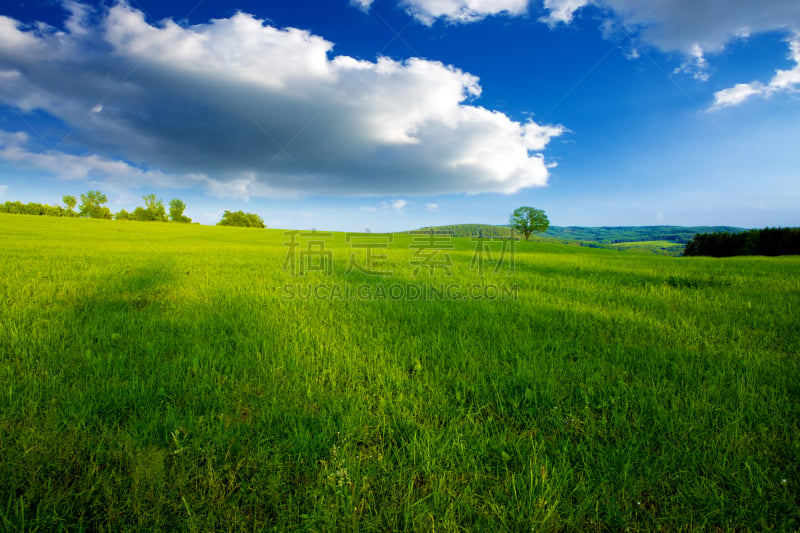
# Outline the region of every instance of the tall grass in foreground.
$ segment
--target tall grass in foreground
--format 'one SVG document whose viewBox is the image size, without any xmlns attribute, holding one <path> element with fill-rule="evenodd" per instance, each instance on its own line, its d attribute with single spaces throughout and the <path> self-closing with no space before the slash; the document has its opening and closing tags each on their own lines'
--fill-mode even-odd
<svg viewBox="0 0 800 533">
<path fill-rule="evenodd" d="M 60 219 L 0 215 L 0 528 L 10 530 L 343 531 L 764 530 L 800 529 L 800 323 L 800 258 L 677 258 L 519 242 L 514 274 L 470 271 L 474 243 L 454 238 L 453 276 L 414 277 L 410 236 L 397 237 L 387 253 L 391 279 L 345 273 L 350 249 L 342 233 L 327 240 L 334 257 L 332 277 L 315 271 L 300 279 L 282 269 L 287 252 L 283 231 Z M 517 284 L 518 300 L 286 299 L 286 285 L 380 286 L 437 283 L 462 285 Z"/>
</svg>

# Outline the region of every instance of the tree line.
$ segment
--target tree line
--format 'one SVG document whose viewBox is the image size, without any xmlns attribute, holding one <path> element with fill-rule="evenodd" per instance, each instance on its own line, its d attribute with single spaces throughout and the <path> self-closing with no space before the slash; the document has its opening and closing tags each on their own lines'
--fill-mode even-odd
<svg viewBox="0 0 800 533">
<path fill-rule="evenodd" d="M 80 205 L 76 196 L 64 195 L 62 199 L 64 205 L 51 205 L 32 202 L 25 204 L 18 201 L 10 201 L 0 204 L 0 213 L 63 217 L 75 217 L 114 220 L 128 220 L 144 222 L 166 222 L 191 223 L 192 219 L 184 215 L 186 204 L 181 200 L 176 198 L 171 200 L 167 209 L 162 200 L 154 194 L 147 195 L 142 197 L 145 205 L 137 207 L 132 213 L 123 209 L 115 214 L 105 205 L 109 199 L 99 191 L 89 191 L 80 195 Z M 250 213 L 225 211 L 222 220 L 216 225 L 266 228 L 260 216 Z"/>
<path fill-rule="evenodd" d="M 80 206 L 76 197 L 71 195 L 64 195 L 62 199 L 64 206 L 59 205 L 53 206 L 32 202 L 27 204 L 17 201 L 13 202 L 8 201 L 0 205 L 0 213 L 21 214 L 45 216 L 78 217 L 88 218 L 145 221 L 153 221 L 190 223 L 191 219 L 183 214 L 186 207 L 185 203 L 179 199 L 170 200 L 168 215 L 162 200 L 153 194 L 142 197 L 145 202 L 145 206 L 136 208 L 131 214 L 124 209 L 115 214 L 105 205 L 109 199 L 99 191 L 90 191 L 85 194 L 80 195 Z"/>
<path fill-rule="evenodd" d="M 418 231 L 448 232 L 454 237 L 459 237 L 468 238 L 472 237 L 497 238 L 507 238 L 511 236 L 511 227 L 483 224 L 457 224 L 455 225 L 433 226 L 421 227 Z"/>
<path fill-rule="evenodd" d="M 697 256 L 728 257 L 746 255 L 776 256 L 781 255 L 800 255 L 800 228 L 763 228 L 765 229 L 748 230 L 737 233 L 718 232 L 714 233 L 698 234 L 687 244 L 683 256 Z"/>
<path fill-rule="evenodd" d="M 623 226 L 592 227 L 572 226 L 568 227 L 552 226 L 541 236 L 556 239 L 565 239 L 575 241 L 588 241 L 606 244 L 615 244 L 648 241 L 669 241 L 678 244 L 687 244 L 697 233 L 707 233 L 722 232 L 737 233 L 746 230 L 742 228 L 725 226 Z"/>
</svg>

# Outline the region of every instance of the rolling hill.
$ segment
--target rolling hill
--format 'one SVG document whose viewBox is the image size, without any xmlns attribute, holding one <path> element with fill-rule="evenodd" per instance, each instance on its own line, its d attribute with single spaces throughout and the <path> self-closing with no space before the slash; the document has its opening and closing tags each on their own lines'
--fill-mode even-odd
<svg viewBox="0 0 800 533">
<path fill-rule="evenodd" d="M 566 244 L 586 247 L 644 251 L 664 255 L 681 255 L 685 244 L 698 233 L 732 232 L 737 233 L 745 230 L 744 228 L 725 226 L 618 226 L 614 227 L 552 226 L 545 232 L 531 237 L 535 240 L 553 240 Z M 456 237 L 507 237 L 510 233 L 510 227 L 506 225 L 490 225 L 477 223 L 426 227 L 419 230 L 449 231 Z"/>
</svg>

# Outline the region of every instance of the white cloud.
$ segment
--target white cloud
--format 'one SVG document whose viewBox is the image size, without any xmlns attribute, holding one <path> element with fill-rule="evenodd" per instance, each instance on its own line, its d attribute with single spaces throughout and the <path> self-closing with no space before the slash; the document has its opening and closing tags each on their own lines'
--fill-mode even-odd
<svg viewBox="0 0 800 533">
<path fill-rule="evenodd" d="M 770 31 L 780 31 L 800 36 L 800 0 L 731 1 L 727 0 L 663 0 L 656 2 L 652 0 L 543 0 L 547 15 L 541 19 L 552 26 L 562 23 L 569 24 L 577 11 L 591 5 L 600 9 L 603 17 L 602 28 L 607 37 L 618 38 L 620 34 L 632 36 L 635 54 L 628 55 L 638 57 L 638 45 L 644 43 L 665 52 L 678 51 L 688 58 L 673 72 L 685 74 L 699 81 L 709 80 L 707 54 L 721 51 L 730 41 L 747 38 L 752 34 Z M 767 84 L 756 82 L 739 84 L 716 93 L 711 110 L 738 104 L 754 95 L 767 96 L 780 91 L 794 91 L 800 82 L 800 61 L 798 57 L 799 37 L 792 42 L 792 56 L 798 66 L 789 70 L 778 71 L 772 81 Z"/>
<path fill-rule="evenodd" d="M 528 0 L 405 0 L 405 5 L 409 13 L 425 24 L 431 24 L 437 19 L 442 18 L 452 22 L 472 22 L 484 19 L 488 16 L 504 14 L 515 16 L 526 13 Z"/>
<path fill-rule="evenodd" d="M 76 35 L 84 34 L 86 30 L 87 21 L 90 10 L 88 7 L 72 0 L 63 2 L 63 7 L 71 14 L 65 23 L 65 27 L 72 33 Z"/>
<path fill-rule="evenodd" d="M 700 45 L 696 44 L 691 47 L 689 57 L 681 66 L 674 69 L 673 73 L 677 74 L 681 73 L 686 74 L 699 81 L 706 81 L 709 79 L 709 75 L 707 71 L 708 66 L 708 62 L 705 57 L 705 53 L 703 49 Z"/>
<path fill-rule="evenodd" d="M 789 58 L 794 61 L 795 65 L 791 70 L 778 70 L 770 85 L 777 90 L 785 90 L 793 88 L 796 85 L 800 84 L 800 32 L 790 42 L 790 51 Z"/>
<path fill-rule="evenodd" d="M 382 202 L 381 206 L 384 212 L 391 210 L 395 211 L 400 212 L 408 205 L 407 201 L 402 199 L 398 199 L 392 202 Z"/>
<path fill-rule="evenodd" d="M 771 81 L 766 84 L 756 81 L 748 83 L 741 83 L 729 88 L 721 90 L 715 93 L 715 100 L 710 110 L 715 110 L 740 104 L 753 96 L 768 97 L 776 93 L 785 92 L 796 92 L 800 86 L 800 33 L 790 43 L 790 51 L 789 58 L 795 62 L 795 66 L 788 70 L 777 70 Z"/>
<path fill-rule="evenodd" d="M 247 188 L 253 184 L 244 183 L 240 180 L 223 182 L 212 179 L 203 174 L 190 174 L 176 175 L 157 170 L 146 170 L 132 165 L 122 160 L 106 158 L 95 154 L 87 155 L 77 155 L 54 151 L 41 153 L 28 150 L 25 146 L 30 143 L 29 136 L 23 132 L 7 132 L 0 130 L 0 159 L 29 168 L 46 172 L 62 179 L 87 182 L 109 186 L 120 192 L 129 186 L 140 187 L 144 186 L 177 189 L 198 186 L 204 187 L 214 195 L 220 197 L 246 199 L 255 192 Z"/>
<path fill-rule="evenodd" d="M 797 31 L 800 27 L 800 2 L 793 0 L 730 1 L 726 0 L 662 0 L 658 2 L 651 0 L 544 0 L 548 14 L 545 20 L 552 23 L 560 22 L 569 23 L 576 11 L 592 4 L 605 12 L 605 16 L 615 19 L 626 31 L 638 34 L 643 41 L 664 51 L 681 51 L 691 56 L 694 47 L 699 46 L 706 52 L 719 51 L 731 40 L 755 33 L 774 30 Z"/>
<path fill-rule="evenodd" d="M 431 25 L 437 20 L 441 19 L 451 23 L 467 23 L 480 21 L 490 16 L 504 15 L 513 16 L 527 15 L 529 0 L 399 0 L 400 5 L 406 8 L 407 13 L 426 25 Z M 367 12 L 374 0 L 350 0 L 351 4 Z M 581 2 L 584 0 L 553 0 L 556 2 Z M 545 4 L 554 2 L 552 0 L 545 0 Z"/>
<path fill-rule="evenodd" d="M 28 55 L 35 51 L 39 44 L 38 40 L 32 32 L 23 32 L 18 30 L 19 24 L 13 19 L 0 15 L 0 50 L 18 53 Z"/>
<path fill-rule="evenodd" d="M 625 57 L 630 60 L 635 60 L 639 58 L 640 57 L 640 53 L 638 48 L 633 47 L 623 52 L 625 56 Z"/>
<path fill-rule="evenodd" d="M 641 45 L 652 46 L 664 52 L 682 52 L 687 59 L 673 70 L 673 74 L 685 74 L 699 81 L 707 81 L 709 77 L 707 54 L 721 51 L 730 42 L 736 39 L 747 39 L 751 34 L 772 31 L 782 31 L 791 34 L 800 34 L 800 0 L 731 1 L 727 0 L 564 0 L 542 0 L 545 13 L 539 20 L 553 27 L 563 24 L 570 24 L 578 11 L 592 5 L 598 10 L 604 35 L 612 39 L 630 35 L 632 42 L 626 56 L 630 59 L 639 58 Z M 420 21 L 429 25 L 439 18 L 454 22 L 470 22 L 501 13 L 514 16 L 527 14 L 528 0 L 402 0 L 401 4 Z M 800 82 L 800 69 L 780 70 L 769 84 L 750 83 L 737 85 L 716 93 L 713 109 L 736 104 L 755 94 L 768 96 L 778 91 L 793 91 Z M 352 0 L 366 10 L 373 0 Z"/>
<path fill-rule="evenodd" d="M 711 109 L 717 109 L 730 106 L 737 105 L 745 101 L 749 97 L 758 94 L 763 94 L 766 88 L 758 82 L 753 83 L 742 83 L 715 93 L 715 102 Z"/>
<path fill-rule="evenodd" d="M 800 32 L 800 3 L 796 0 L 762 0 L 758 1 L 736 0 L 543 0 L 544 16 L 539 19 L 551 26 L 571 23 L 576 13 L 588 6 L 595 6 L 599 11 L 604 31 L 621 30 L 637 35 L 642 41 L 663 51 L 680 51 L 691 57 L 697 58 L 697 49 L 705 53 L 719 51 L 733 39 L 746 38 L 752 34 L 776 30 Z M 512 16 L 527 15 L 529 0 L 400 0 L 410 13 L 428 25 L 441 18 L 453 22 L 471 22 L 502 13 Z M 367 9 L 373 0 L 350 0 L 357 5 Z"/>
<path fill-rule="evenodd" d="M 73 128 L 71 152 L 95 152 L 96 156 L 50 155 L 75 165 L 64 170 L 65 175 L 80 174 L 95 156 L 94 165 L 107 165 L 136 184 L 160 173 L 166 180 L 197 182 L 188 176 L 204 176 L 206 186 L 216 194 L 241 196 L 314 194 L 371 195 L 511 192 L 546 184 L 549 172 L 541 152 L 552 138 L 566 131 L 561 127 L 518 122 L 473 103 L 482 93 L 477 77 L 435 61 L 412 58 L 402 62 L 382 57 L 373 62 L 332 55 L 333 44 L 308 32 L 292 28 L 277 29 L 245 13 L 186 28 L 168 20 L 155 27 L 146 22 L 141 12 L 121 3 L 89 19 L 81 4 L 69 3 L 71 15 L 65 31 L 27 29 L 8 17 L 0 17 L 0 102 L 25 111 L 44 110 Z M 510 4 L 475 1 L 469 4 L 479 11 Z M 30 164 L 45 165 L 28 147 Z"/>
<path fill-rule="evenodd" d="M 7 185 L 0 185 L 0 199 L 5 199 L 5 197 L 9 189 L 9 186 Z"/>
<path fill-rule="evenodd" d="M 360 209 L 361 211 L 366 212 L 372 213 L 377 212 L 377 209 L 373 207 L 369 206 L 361 206 Z"/>
<path fill-rule="evenodd" d="M 547 12 L 547 16 L 541 17 L 540 20 L 547 23 L 551 27 L 560 23 L 568 24 L 571 22 L 575 12 L 582 7 L 588 4 L 588 0 L 544 0 L 544 7 Z"/>
<path fill-rule="evenodd" d="M 426 207 L 429 211 L 434 211 L 438 209 L 439 207 L 439 205 L 435 203 L 428 203 L 427 202 Z"/>
<path fill-rule="evenodd" d="M 360 9 L 364 11 L 368 11 L 370 7 L 373 2 L 373 0 L 351 0 L 351 4 L 358 7 Z"/>
</svg>

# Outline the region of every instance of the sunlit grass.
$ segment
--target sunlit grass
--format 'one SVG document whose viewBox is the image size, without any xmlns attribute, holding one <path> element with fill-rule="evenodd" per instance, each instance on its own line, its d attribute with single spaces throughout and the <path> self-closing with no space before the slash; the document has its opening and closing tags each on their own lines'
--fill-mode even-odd
<svg viewBox="0 0 800 533">
<path fill-rule="evenodd" d="M 346 272 L 351 249 L 341 233 L 325 241 L 334 258 L 331 277 L 315 271 L 299 278 L 282 269 L 287 253 L 283 231 L 0 215 L 0 523 L 4 529 L 86 530 L 512 530 L 797 529 L 800 473 L 799 258 L 672 258 L 541 243 L 517 243 L 514 273 L 470 270 L 475 242 L 454 238 L 452 275 L 414 276 L 410 236 L 396 236 L 381 267 L 394 273 L 388 279 Z M 517 285 L 517 299 L 285 299 L 287 285 Z"/>
</svg>

